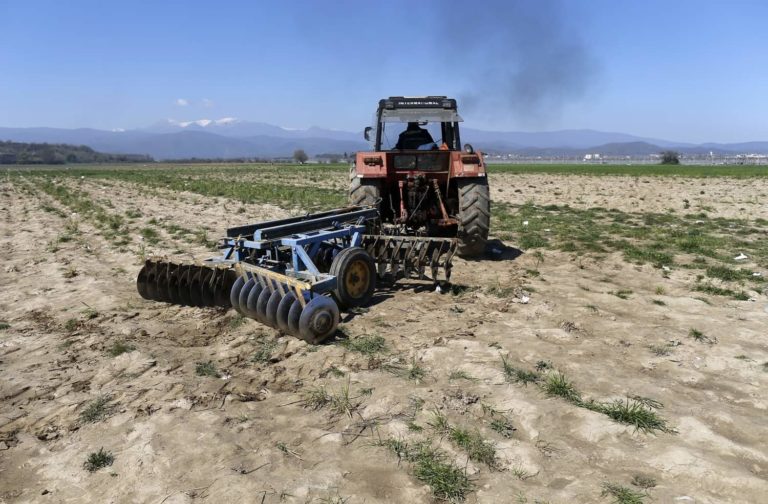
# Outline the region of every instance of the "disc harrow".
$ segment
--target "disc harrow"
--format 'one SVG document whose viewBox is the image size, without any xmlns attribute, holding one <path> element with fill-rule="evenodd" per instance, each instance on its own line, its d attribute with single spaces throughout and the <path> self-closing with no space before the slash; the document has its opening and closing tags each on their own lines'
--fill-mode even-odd
<svg viewBox="0 0 768 504">
<path fill-rule="evenodd" d="M 313 344 L 322 342 L 336 332 L 340 317 L 340 310 L 368 304 L 374 294 L 378 277 L 388 276 L 394 281 L 401 276 L 417 276 L 425 280 L 428 268 L 435 283 L 441 269 L 447 282 L 450 278 L 451 263 L 456 247 L 456 239 L 367 234 L 367 230 L 377 228 L 378 210 L 370 207 L 348 207 L 331 211 L 228 229 L 227 236 L 220 241 L 221 256 L 195 263 L 157 258 L 148 258 L 137 276 L 137 289 L 142 298 L 185 306 L 233 308 L 242 315 Z"/>
<path fill-rule="evenodd" d="M 171 303 L 185 306 L 204 307 L 230 307 L 229 292 L 237 277 L 230 264 L 210 265 L 169 261 L 163 258 L 148 258 L 139 272 L 137 279 L 137 289 L 140 295 L 145 299 Z"/>
</svg>

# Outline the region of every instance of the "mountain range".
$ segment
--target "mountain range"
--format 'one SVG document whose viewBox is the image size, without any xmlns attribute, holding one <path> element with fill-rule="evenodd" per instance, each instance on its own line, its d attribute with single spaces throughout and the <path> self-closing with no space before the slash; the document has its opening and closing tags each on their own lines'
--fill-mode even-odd
<svg viewBox="0 0 768 504">
<path fill-rule="evenodd" d="M 87 146 L 101 152 L 120 154 L 147 154 L 159 160 L 188 158 L 289 157 L 297 149 L 303 149 L 311 156 L 329 153 L 341 154 L 370 149 L 370 145 L 362 139 L 362 132 L 357 133 L 314 127 L 306 129 L 292 129 L 261 122 L 246 121 L 234 118 L 224 118 L 214 120 L 204 119 L 193 121 L 164 120 L 144 128 L 112 131 L 85 128 L 69 129 L 39 127 L 27 128 L 0 127 L 0 141 L 63 143 Z M 618 156 L 642 156 L 670 149 L 692 155 L 703 155 L 712 152 L 721 155 L 746 154 L 768 154 L 768 142 L 720 143 L 695 144 L 641 137 L 628 134 L 581 129 L 544 132 L 501 132 L 462 128 L 462 139 L 481 151 L 493 154 L 513 154 L 527 156 L 579 156 L 589 153 Z"/>
</svg>

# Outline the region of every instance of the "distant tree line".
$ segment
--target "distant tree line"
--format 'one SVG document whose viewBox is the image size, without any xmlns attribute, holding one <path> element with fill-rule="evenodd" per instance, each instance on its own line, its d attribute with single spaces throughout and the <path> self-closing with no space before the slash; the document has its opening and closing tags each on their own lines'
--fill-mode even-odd
<svg viewBox="0 0 768 504">
<path fill-rule="evenodd" d="M 89 147 L 64 144 L 32 143 L 26 143 L 7 141 L 0 141 L 0 164 L 4 165 L 13 164 L 23 165 L 28 164 L 53 164 L 57 165 L 71 163 L 133 163 L 154 162 L 153 158 L 147 155 L 123 154 L 110 154 L 98 152 Z"/>
<path fill-rule="evenodd" d="M 247 157 L 223 158 L 203 158 L 194 157 L 190 158 L 184 158 L 164 159 L 158 162 L 162 163 L 189 164 L 213 164 L 236 163 L 290 163 L 292 159 L 283 158 Z"/>
<path fill-rule="evenodd" d="M 665 165 L 680 165 L 680 157 L 679 153 L 675 151 L 668 150 L 661 153 L 661 157 L 660 164 Z"/>
</svg>

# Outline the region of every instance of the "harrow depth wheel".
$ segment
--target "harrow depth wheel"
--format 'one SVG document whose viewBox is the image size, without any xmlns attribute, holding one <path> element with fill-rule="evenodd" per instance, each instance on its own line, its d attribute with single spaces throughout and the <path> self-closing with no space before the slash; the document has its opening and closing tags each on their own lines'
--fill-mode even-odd
<svg viewBox="0 0 768 504">
<path fill-rule="evenodd" d="M 336 276 L 337 285 L 333 292 L 333 296 L 341 307 L 346 308 L 362 306 L 368 303 L 372 297 L 376 286 L 376 267 L 374 261 L 367 251 L 359 247 L 352 247 L 341 251 L 334 259 L 329 274 Z"/>
</svg>

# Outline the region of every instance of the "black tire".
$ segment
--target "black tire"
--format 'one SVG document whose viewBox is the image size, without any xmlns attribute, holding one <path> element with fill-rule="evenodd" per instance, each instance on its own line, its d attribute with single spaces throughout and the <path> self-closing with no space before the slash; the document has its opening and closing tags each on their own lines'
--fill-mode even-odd
<svg viewBox="0 0 768 504">
<path fill-rule="evenodd" d="M 380 181 L 376 179 L 358 177 L 354 165 L 350 168 L 349 200 L 350 204 L 360 206 L 374 206 L 378 208 L 381 197 Z"/>
<path fill-rule="evenodd" d="M 342 250 L 334 259 L 329 272 L 337 278 L 337 285 L 332 294 L 338 305 L 343 308 L 348 308 L 366 305 L 372 297 L 376 287 L 376 268 L 373 259 L 366 250 L 360 247 L 353 247 Z"/>
<path fill-rule="evenodd" d="M 459 199 L 458 255 L 467 258 L 481 256 L 485 251 L 490 225 L 490 198 L 487 178 L 473 178 L 469 179 L 458 179 L 457 184 Z"/>
</svg>

